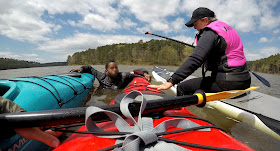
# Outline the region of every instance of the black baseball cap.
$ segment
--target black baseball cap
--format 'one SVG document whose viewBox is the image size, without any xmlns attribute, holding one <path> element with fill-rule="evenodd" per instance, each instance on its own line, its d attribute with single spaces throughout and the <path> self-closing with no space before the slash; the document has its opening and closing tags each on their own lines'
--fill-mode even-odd
<svg viewBox="0 0 280 151">
<path fill-rule="evenodd" d="M 187 27 L 191 27 L 195 26 L 193 24 L 196 20 L 206 17 L 215 17 L 215 13 L 209 9 L 204 7 L 200 7 L 195 10 L 194 11 L 192 15 L 191 20 L 185 24 Z"/>
</svg>

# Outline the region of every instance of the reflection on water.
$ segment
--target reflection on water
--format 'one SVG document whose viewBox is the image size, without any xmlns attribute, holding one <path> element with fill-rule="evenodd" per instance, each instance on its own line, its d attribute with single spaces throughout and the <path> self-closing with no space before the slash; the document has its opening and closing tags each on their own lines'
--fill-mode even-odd
<svg viewBox="0 0 280 151">
<path fill-rule="evenodd" d="M 109 104 L 116 96 L 122 92 L 122 90 L 115 90 L 103 88 L 102 86 L 96 86 L 98 87 L 94 88 L 94 91 L 91 98 L 88 102 L 86 102 L 85 106 L 99 106 Z"/>
<path fill-rule="evenodd" d="M 188 109 L 200 117 L 210 121 L 216 125 L 226 130 L 226 131 L 237 139 L 251 147 L 255 150 L 262 151 L 268 151 L 279 150 L 280 146 L 280 142 L 277 140 L 247 125 L 241 122 L 232 119 L 219 112 L 214 109 L 208 107 L 200 108 L 194 106 L 190 106 L 186 108 Z M 61 74 L 69 72 L 71 69 L 81 67 L 79 66 L 62 66 L 58 67 L 46 67 L 30 68 L 7 70 L 0 70 L 0 79 L 6 79 L 18 77 L 29 76 L 40 76 L 56 74 Z M 116 90 L 104 89 L 100 87 L 97 79 L 94 84 L 94 89 L 91 97 L 89 101 L 84 105 L 87 106 L 95 105 L 98 106 L 108 104 L 115 98 L 115 96 L 121 93 L 121 90 Z M 274 75 L 266 74 L 258 73 L 262 76 L 269 80 L 271 84 L 271 88 L 267 88 L 260 83 L 256 78 L 252 76 L 252 85 L 262 86 L 257 91 L 275 96 L 280 98 L 280 75 Z M 153 66 L 141 66 L 123 65 L 119 65 L 119 70 L 122 71 L 129 72 L 134 69 L 141 68 L 145 68 L 151 73 Z M 104 71 L 105 69 L 103 65 L 96 65 L 95 68 L 100 71 Z M 198 70 L 192 75 L 197 76 L 201 76 L 201 70 Z M 178 67 L 174 66 L 166 67 L 170 69 L 176 70 Z M 163 91 L 170 95 L 175 95 L 170 91 Z M 151 82 L 154 84 L 160 84 L 153 81 Z"/>
</svg>

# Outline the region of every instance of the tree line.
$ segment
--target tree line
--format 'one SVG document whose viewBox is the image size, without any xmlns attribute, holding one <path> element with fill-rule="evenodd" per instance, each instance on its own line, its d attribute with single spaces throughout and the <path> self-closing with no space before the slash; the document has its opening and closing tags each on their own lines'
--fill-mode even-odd
<svg viewBox="0 0 280 151">
<path fill-rule="evenodd" d="M 67 62 L 40 63 L 37 62 L 20 60 L 7 58 L 0 58 L 0 70 L 9 69 L 23 68 L 34 67 L 55 66 L 74 65 L 86 65 L 105 64 L 109 60 L 115 60 L 118 64 L 141 65 L 173 65 L 177 66 L 180 65 L 189 57 L 193 50 L 193 48 L 172 41 L 166 40 L 157 40 L 153 39 L 145 43 L 142 39 L 136 43 L 124 43 L 108 45 L 98 47 L 95 49 L 90 49 L 80 52 L 75 52 L 72 56 L 68 56 Z M 254 61 L 247 61 L 247 64 L 250 69 L 257 72 L 261 72 L 275 74 L 280 74 L 280 54 L 276 54 L 266 58 Z"/>
<path fill-rule="evenodd" d="M 249 68 L 253 71 L 266 73 L 275 74 L 279 74 L 280 72 L 280 54 L 276 54 L 271 56 L 270 57 L 261 59 L 254 61 L 248 61 L 247 64 Z"/>
<path fill-rule="evenodd" d="M 69 54 L 67 61 L 68 65 L 86 65 L 105 64 L 109 60 L 115 60 L 119 64 L 127 64 L 132 65 L 136 64 L 145 65 L 173 65 L 177 66 L 180 65 L 189 57 L 193 50 L 193 48 L 172 41 L 166 40 L 157 40 L 153 39 L 147 42 L 143 42 L 141 39 L 138 43 L 131 43 L 129 44 L 125 43 L 115 44 L 97 47 L 96 49 L 89 49 L 81 52 L 77 52 L 70 56 Z M 247 61 L 247 64 L 250 69 L 257 72 L 261 72 L 275 74 L 280 74 L 280 54 L 276 54 L 266 58 L 254 61 Z"/>
<path fill-rule="evenodd" d="M 71 57 L 69 54 L 67 61 L 68 65 L 103 64 L 104 64 L 109 60 L 115 60 L 119 64 L 127 64 L 132 65 L 136 64 L 145 65 L 181 65 L 192 52 L 193 48 L 172 41 L 164 40 L 157 40 L 153 39 L 144 43 L 142 39 L 136 43 L 131 43 L 129 44 L 125 43 L 115 44 L 97 47 L 96 49 L 89 49 L 85 51 L 74 53 Z"/>
<path fill-rule="evenodd" d="M 67 62 L 59 62 L 45 63 L 41 63 L 30 61 L 19 60 L 15 59 L 7 58 L 0 58 L 0 70 L 12 69 L 23 68 L 37 67 L 54 66 L 62 66 L 67 65 Z"/>
</svg>

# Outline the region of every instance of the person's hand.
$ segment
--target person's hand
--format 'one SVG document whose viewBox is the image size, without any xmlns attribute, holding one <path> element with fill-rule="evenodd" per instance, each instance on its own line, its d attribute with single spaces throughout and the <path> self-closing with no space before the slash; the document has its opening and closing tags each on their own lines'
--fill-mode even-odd
<svg viewBox="0 0 280 151">
<path fill-rule="evenodd" d="M 70 73 L 75 72 L 79 72 L 79 73 L 83 71 L 83 69 L 81 68 L 76 68 L 78 69 L 74 69 L 70 70 Z"/>
<path fill-rule="evenodd" d="M 145 73 L 144 72 L 144 76 L 147 81 L 151 82 L 151 76 L 149 74 Z"/>
<path fill-rule="evenodd" d="M 148 87 L 155 88 L 158 90 L 166 90 L 172 87 L 173 86 L 171 82 L 166 82 L 160 85 L 148 85 Z"/>
<path fill-rule="evenodd" d="M 63 132 L 55 132 L 51 130 L 47 130 L 44 132 L 37 127 L 32 127 L 34 128 L 19 128 L 15 129 L 16 133 L 22 137 L 32 140 L 37 140 L 42 142 L 52 147 L 57 147 L 60 143 L 59 139 L 57 137 Z"/>
</svg>

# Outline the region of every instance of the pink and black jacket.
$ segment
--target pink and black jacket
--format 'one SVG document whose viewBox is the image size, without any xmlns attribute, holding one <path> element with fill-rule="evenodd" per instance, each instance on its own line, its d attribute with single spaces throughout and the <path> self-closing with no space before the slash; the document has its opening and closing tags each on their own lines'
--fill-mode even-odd
<svg viewBox="0 0 280 151">
<path fill-rule="evenodd" d="M 250 79 L 251 77 L 246 65 L 246 59 L 243 50 L 243 45 L 241 40 L 236 31 L 230 26 L 223 22 L 219 21 L 214 21 L 204 28 L 197 34 L 196 39 L 197 45 L 194 50 L 190 57 L 179 67 L 172 77 L 173 85 L 178 83 L 190 75 L 198 68 L 205 63 L 206 70 L 212 71 L 211 77 L 217 80 L 224 81 L 244 81 Z"/>
</svg>

